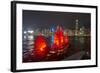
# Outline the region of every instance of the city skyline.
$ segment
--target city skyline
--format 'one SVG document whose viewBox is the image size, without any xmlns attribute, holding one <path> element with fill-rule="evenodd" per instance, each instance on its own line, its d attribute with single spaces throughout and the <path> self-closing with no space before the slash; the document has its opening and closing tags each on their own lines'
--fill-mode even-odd
<svg viewBox="0 0 100 73">
<path fill-rule="evenodd" d="M 90 29 L 91 23 L 90 24 L 91 21 L 90 20 L 91 18 L 89 13 L 79 13 L 65 12 L 56 12 L 42 11 L 37 11 L 23 10 L 23 27 L 25 31 L 28 27 L 30 29 L 34 29 L 41 28 L 39 29 L 49 28 L 53 26 L 53 27 L 57 27 L 55 26 L 59 25 L 63 27 L 63 29 L 67 29 L 65 28 L 70 29 L 75 29 L 76 18 L 77 19 L 79 20 L 79 28 L 83 27 L 83 26 L 88 29 Z"/>
</svg>

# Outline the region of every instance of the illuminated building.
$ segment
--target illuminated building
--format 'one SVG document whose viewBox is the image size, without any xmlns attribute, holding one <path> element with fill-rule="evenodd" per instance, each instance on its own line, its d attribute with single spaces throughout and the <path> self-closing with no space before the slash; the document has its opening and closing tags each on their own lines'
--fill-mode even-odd
<svg viewBox="0 0 100 73">
<path fill-rule="evenodd" d="M 80 36 L 85 36 L 85 30 L 84 25 L 81 29 L 80 27 Z"/>
<path fill-rule="evenodd" d="M 75 29 L 75 36 L 78 36 L 78 30 L 79 20 L 77 19 L 74 21 L 76 22 Z"/>
<path fill-rule="evenodd" d="M 51 25 L 50 29 L 51 35 L 51 46 L 53 44 L 54 40 L 54 35 L 55 29 L 55 25 Z"/>
</svg>

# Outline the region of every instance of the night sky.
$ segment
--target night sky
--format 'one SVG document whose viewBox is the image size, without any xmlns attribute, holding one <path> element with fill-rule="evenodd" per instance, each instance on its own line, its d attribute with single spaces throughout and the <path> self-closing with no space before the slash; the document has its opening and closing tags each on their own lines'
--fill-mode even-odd
<svg viewBox="0 0 100 73">
<path fill-rule="evenodd" d="M 49 11 L 51 12 L 45 11 L 39 11 L 27 10 L 23 10 L 23 26 L 24 30 L 28 29 L 29 28 L 35 29 L 40 28 L 40 29 L 49 28 L 53 25 L 55 26 L 60 25 L 65 29 L 66 28 L 71 29 L 75 29 L 75 20 L 78 19 L 79 21 L 79 28 L 83 26 L 88 29 L 89 27 L 90 29 L 91 22 L 90 24 L 91 20 L 90 22 L 91 18 L 91 14 L 89 13 L 79 13 L 65 12 L 53 12 Z"/>
</svg>

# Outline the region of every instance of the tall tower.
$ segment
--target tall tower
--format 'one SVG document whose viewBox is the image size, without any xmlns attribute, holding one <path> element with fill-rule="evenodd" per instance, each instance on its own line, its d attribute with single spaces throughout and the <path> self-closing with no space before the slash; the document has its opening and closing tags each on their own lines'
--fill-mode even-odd
<svg viewBox="0 0 100 73">
<path fill-rule="evenodd" d="M 77 18 L 75 21 L 75 36 L 78 36 L 78 32 L 79 20 Z"/>
</svg>

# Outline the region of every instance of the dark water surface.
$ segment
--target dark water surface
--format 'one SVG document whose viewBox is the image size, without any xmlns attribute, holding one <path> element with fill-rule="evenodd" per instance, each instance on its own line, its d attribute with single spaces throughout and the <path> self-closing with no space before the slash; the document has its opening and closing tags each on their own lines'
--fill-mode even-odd
<svg viewBox="0 0 100 73">
<path fill-rule="evenodd" d="M 58 56 L 57 53 L 52 55 L 53 56 L 48 57 L 50 58 L 45 60 L 45 58 L 43 61 L 53 61 L 68 60 L 80 60 L 91 59 L 91 39 L 90 41 L 91 37 L 89 36 L 70 36 L 69 39 L 69 44 L 68 48 L 64 50 L 64 54 Z M 35 59 L 36 58 L 31 57 L 31 54 L 33 53 L 29 52 L 26 51 L 27 52 L 23 52 L 23 62 L 36 62 Z M 51 43 L 49 40 L 49 44 L 51 44 Z M 24 48 L 23 51 L 25 51 L 25 50 Z M 49 39 L 50 40 L 50 36 Z"/>
</svg>

